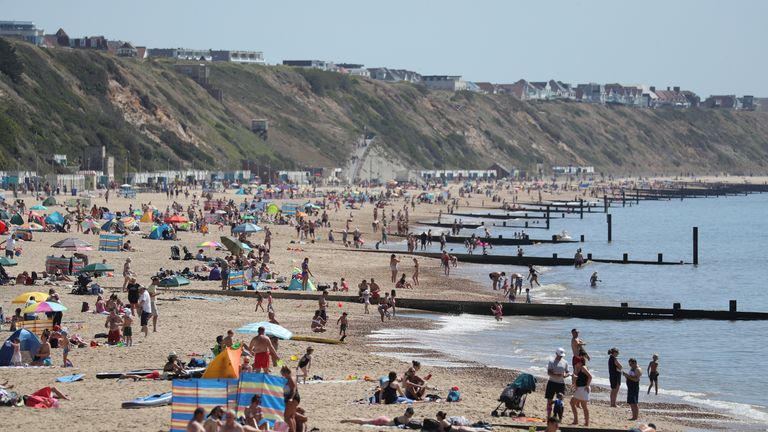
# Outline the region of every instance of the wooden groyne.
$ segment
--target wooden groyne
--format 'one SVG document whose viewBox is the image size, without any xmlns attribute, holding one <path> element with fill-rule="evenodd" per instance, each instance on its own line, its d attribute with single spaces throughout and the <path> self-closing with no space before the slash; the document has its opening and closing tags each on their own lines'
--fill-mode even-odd
<svg viewBox="0 0 768 432">
<path fill-rule="evenodd" d="M 460 254 L 450 253 L 462 263 L 526 266 L 530 265 L 541 266 L 575 266 L 575 258 L 564 258 L 554 254 L 550 257 L 503 255 Z M 677 262 L 663 261 L 663 254 L 658 254 L 657 260 L 629 260 L 629 254 L 624 253 L 622 259 L 616 259 L 594 258 L 591 253 L 586 255 L 585 260 L 600 263 L 623 264 L 654 265 L 685 265 L 690 263 L 681 261 Z M 436 252 L 408 252 L 388 250 L 381 250 L 361 249 L 362 252 L 383 253 L 391 254 L 395 253 L 419 256 L 429 258 L 440 259 L 443 254 Z"/>
<path fill-rule="evenodd" d="M 559 236 L 554 236 L 549 239 L 538 239 L 506 238 L 500 235 L 496 237 L 474 237 L 481 241 L 496 246 L 514 246 L 518 245 L 523 246 L 539 244 L 545 243 L 550 244 L 559 244 L 578 243 L 579 241 L 583 241 L 584 236 L 581 236 L 582 240 L 564 239 L 559 238 Z M 446 236 L 446 242 L 453 244 L 463 244 L 472 237 L 466 236 Z M 432 235 L 432 241 L 438 243 L 440 240 L 440 236 Z M 406 236 L 390 235 L 390 237 L 404 237 Z"/>
<path fill-rule="evenodd" d="M 673 304 L 672 308 L 630 307 L 627 303 L 617 306 L 563 304 L 515 303 L 504 303 L 504 316 L 522 316 L 572 318 L 607 320 L 672 320 L 695 319 L 720 320 L 768 320 L 768 312 L 746 312 L 737 310 L 737 301 L 730 300 L 728 310 L 683 309 L 680 303 Z M 429 299 L 413 299 L 400 297 L 408 290 L 401 290 L 397 301 L 398 307 L 444 314 L 469 314 L 490 316 L 491 301 L 464 301 Z M 184 291 L 213 296 L 256 297 L 256 291 L 210 290 L 193 290 L 186 287 L 162 290 L 163 292 Z M 284 291 L 273 291 L 272 296 L 277 299 L 309 300 L 317 301 L 320 296 L 318 292 Z M 360 303 L 359 296 L 329 293 L 328 300 L 334 302 Z"/>
<path fill-rule="evenodd" d="M 455 225 L 462 229 L 476 229 L 483 227 L 511 228 L 530 229 L 550 229 L 546 224 L 539 225 L 535 224 L 529 224 L 527 220 L 524 225 L 514 226 L 506 223 L 506 221 L 498 224 L 494 223 L 486 224 L 485 222 L 477 223 L 458 223 Z M 427 222 L 419 221 L 417 225 L 445 228 L 452 228 L 455 223 Z"/>
</svg>

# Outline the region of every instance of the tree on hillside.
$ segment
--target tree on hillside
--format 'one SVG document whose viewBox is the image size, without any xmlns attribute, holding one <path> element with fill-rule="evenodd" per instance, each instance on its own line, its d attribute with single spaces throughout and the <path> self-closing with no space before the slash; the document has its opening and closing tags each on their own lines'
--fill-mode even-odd
<svg viewBox="0 0 768 432">
<path fill-rule="evenodd" d="M 17 54 L 14 46 L 4 39 L 0 37 L 0 72 L 10 77 L 14 83 L 19 83 L 21 80 L 21 76 L 24 70 L 24 66 Z"/>
</svg>

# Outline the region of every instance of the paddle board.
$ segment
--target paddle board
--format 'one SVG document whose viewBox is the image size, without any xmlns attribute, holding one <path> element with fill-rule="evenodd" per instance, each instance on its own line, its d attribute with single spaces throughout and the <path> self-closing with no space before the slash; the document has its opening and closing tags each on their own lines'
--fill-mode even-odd
<svg viewBox="0 0 768 432">
<path fill-rule="evenodd" d="M 97 373 L 96 376 L 97 379 L 116 379 L 123 375 L 137 375 L 144 376 L 148 375 L 156 369 L 145 369 L 143 370 L 137 370 L 125 372 L 109 372 Z"/>
<path fill-rule="evenodd" d="M 339 340 L 335 339 L 328 339 L 311 336 L 300 336 L 294 335 L 290 340 L 309 342 L 321 343 L 328 344 L 342 344 L 343 342 Z"/>
<path fill-rule="evenodd" d="M 74 375 L 63 376 L 56 379 L 57 382 L 65 383 L 74 382 L 81 380 L 86 375 L 82 374 L 72 374 Z"/>
<path fill-rule="evenodd" d="M 122 403 L 122 408 L 137 408 L 154 407 L 167 405 L 171 404 L 172 398 L 172 392 L 166 392 L 166 393 L 151 395 L 152 396 L 141 397 L 128 401 Z"/>
</svg>

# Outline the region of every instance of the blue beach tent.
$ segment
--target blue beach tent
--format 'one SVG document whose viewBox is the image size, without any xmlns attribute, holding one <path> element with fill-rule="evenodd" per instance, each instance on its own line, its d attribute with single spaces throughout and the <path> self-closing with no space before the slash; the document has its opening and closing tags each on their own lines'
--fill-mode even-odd
<svg viewBox="0 0 768 432">
<path fill-rule="evenodd" d="M 25 329 L 19 329 L 12 334 L 5 342 L 0 350 L 0 366 L 8 366 L 11 364 L 11 360 L 13 353 L 13 347 L 11 343 L 13 339 L 18 338 L 20 345 L 20 352 L 28 351 L 31 357 L 35 355 L 38 351 L 40 346 L 40 342 L 36 335 Z"/>
</svg>

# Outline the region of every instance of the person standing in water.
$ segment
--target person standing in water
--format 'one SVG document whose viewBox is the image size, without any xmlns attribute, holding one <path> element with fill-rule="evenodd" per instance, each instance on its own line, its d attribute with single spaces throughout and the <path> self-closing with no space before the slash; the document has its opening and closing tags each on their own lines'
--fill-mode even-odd
<svg viewBox="0 0 768 432">
<path fill-rule="evenodd" d="M 655 394 L 658 395 L 658 379 L 659 375 L 658 368 L 658 360 L 659 358 L 657 354 L 653 354 L 652 359 L 647 368 L 648 376 L 649 374 L 650 383 L 646 394 L 650 394 L 652 388 L 655 388 Z"/>
<path fill-rule="evenodd" d="M 598 276 L 597 272 L 593 272 L 593 273 L 590 278 L 590 286 L 594 288 L 595 287 L 597 286 L 597 282 L 599 282 Z"/>
<path fill-rule="evenodd" d="M 529 265 L 529 272 L 528 279 L 530 283 L 530 288 L 533 288 L 534 281 L 535 282 L 537 286 L 541 286 L 538 280 L 538 271 L 532 266 L 534 265 Z"/>
</svg>

